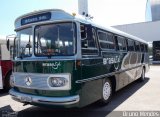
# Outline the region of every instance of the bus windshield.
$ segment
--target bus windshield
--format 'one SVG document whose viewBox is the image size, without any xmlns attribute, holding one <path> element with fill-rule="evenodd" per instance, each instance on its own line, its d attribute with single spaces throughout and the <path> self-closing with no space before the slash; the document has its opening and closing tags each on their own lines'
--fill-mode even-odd
<svg viewBox="0 0 160 117">
<path fill-rule="evenodd" d="M 17 52 L 18 55 L 16 56 L 22 58 L 26 57 L 30 57 L 32 54 L 32 45 L 33 39 L 32 32 L 32 28 L 30 27 L 31 28 L 26 28 L 18 31 L 17 34 L 18 37 L 16 38 L 18 38 L 16 43 L 17 47 L 16 45 L 17 48 L 16 49 L 18 53 Z"/>
<path fill-rule="evenodd" d="M 38 56 L 70 56 L 75 54 L 75 24 L 70 22 L 71 23 L 57 23 L 53 24 L 41 25 L 35 27 L 35 55 Z"/>
</svg>

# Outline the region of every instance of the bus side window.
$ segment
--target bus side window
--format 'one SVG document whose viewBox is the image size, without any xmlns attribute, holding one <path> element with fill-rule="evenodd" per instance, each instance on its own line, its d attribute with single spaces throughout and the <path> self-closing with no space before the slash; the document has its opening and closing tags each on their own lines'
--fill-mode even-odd
<svg viewBox="0 0 160 117">
<path fill-rule="evenodd" d="M 140 43 L 136 41 L 135 44 L 135 51 L 140 52 Z"/>
<path fill-rule="evenodd" d="M 115 42 L 115 39 L 113 34 L 111 33 L 106 32 L 102 31 L 99 30 L 98 33 L 98 37 L 100 44 L 101 49 L 105 49 L 103 50 L 110 49 L 115 49 L 116 48 L 115 44 L 116 46 Z"/>
<path fill-rule="evenodd" d="M 148 45 L 145 45 L 145 52 L 148 52 Z"/>
<path fill-rule="evenodd" d="M 98 55 L 98 50 L 96 40 L 95 36 L 96 38 L 94 30 L 91 25 L 85 25 L 86 28 L 85 33 L 86 31 L 85 35 L 86 33 L 86 38 L 82 38 L 81 36 L 81 40 L 82 52 L 83 55 Z"/>
<path fill-rule="evenodd" d="M 134 41 L 129 39 L 128 40 L 128 51 L 134 51 Z"/>
<path fill-rule="evenodd" d="M 116 45 L 115 47 L 115 42 L 114 35 L 111 33 L 107 33 L 107 39 L 109 44 L 109 48 L 107 49 L 115 49 Z"/>
<path fill-rule="evenodd" d="M 144 52 L 145 51 L 144 44 L 140 43 L 142 44 L 140 44 L 141 52 Z"/>
<path fill-rule="evenodd" d="M 123 37 L 117 36 L 118 46 L 119 50 L 122 51 L 126 51 L 127 49 L 126 39 Z"/>
</svg>

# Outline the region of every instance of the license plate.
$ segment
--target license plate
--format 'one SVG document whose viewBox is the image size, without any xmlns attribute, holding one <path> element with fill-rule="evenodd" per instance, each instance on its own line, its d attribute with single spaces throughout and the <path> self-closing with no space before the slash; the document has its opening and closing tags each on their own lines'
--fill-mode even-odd
<svg viewBox="0 0 160 117">
<path fill-rule="evenodd" d="M 21 96 L 21 101 L 24 102 L 32 102 L 32 97 L 27 96 L 23 96 L 22 98 Z"/>
</svg>

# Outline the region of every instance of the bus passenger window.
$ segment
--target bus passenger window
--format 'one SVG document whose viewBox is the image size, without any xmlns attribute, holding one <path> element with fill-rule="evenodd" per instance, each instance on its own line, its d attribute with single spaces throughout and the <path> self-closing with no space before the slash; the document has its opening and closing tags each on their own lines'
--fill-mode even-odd
<svg viewBox="0 0 160 117">
<path fill-rule="evenodd" d="M 113 36 L 114 38 L 113 34 L 109 33 L 107 33 L 107 37 L 109 44 L 109 49 L 115 49 L 115 42 Z"/>
<path fill-rule="evenodd" d="M 145 45 L 145 52 L 148 52 L 148 45 Z"/>
<path fill-rule="evenodd" d="M 98 36 L 100 43 L 101 48 L 105 48 L 103 49 L 108 48 L 109 48 L 107 43 L 105 43 L 106 39 L 106 33 L 102 32 L 98 32 Z"/>
<path fill-rule="evenodd" d="M 128 51 L 134 51 L 134 41 L 130 40 L 128 40 Z"/>
<path fill-rule="evenodd" d="M 140 43 L 139 42 L 135 42 L 135 49 L 138 53 L 140 50 Z"/>
<path fill-rule="evenodd" d="M 87 31 L 86 35 L 87 33 L 86 38 L 87 39 L 81 39 L 82 53 L 84 55 L 98 55 L 98 50 L 96 40 L 95 32 L 93 28 L 91 27 L 93 26 L 86 26 L 87 28 L 86 33 Z"/>
<path fill-rule="evenodd" d="M 122 51 L 126 51 L 127 50 L 127 46 L 125 38 L 123 37 L 118 36 L 117 38 L 119 50 Z"/>
<path fill-rule="evenodd" d="M 115 42 L 113 36 L 114 38 L 113 34 L 104 32 L 102 31 L 98 31 L 98 36 L 101 48 L 102 49 L 115 49 Z"/>
<path fill-rule="evenodd" d="M 141 52 L 144 52 L 145 51 L 144 44 L 140 43 L 142 44 L 140 44 Z"/>
</svg>

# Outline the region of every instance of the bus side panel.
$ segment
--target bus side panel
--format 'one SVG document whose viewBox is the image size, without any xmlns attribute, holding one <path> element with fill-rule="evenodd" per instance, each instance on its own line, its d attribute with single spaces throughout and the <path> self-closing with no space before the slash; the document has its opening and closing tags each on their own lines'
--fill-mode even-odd
<svg viewBox="0 0 160 117">
<path fill-rule="evenodd" d="M 98 79 L 100 80 L 95 80 L 83 83 L 82 85 L 81 94 L 82 92 L 80 99 L 80 107 L 83 107 L 94 102 L 99 101 L 97 100 L 101 99 L 102 85 L 102 79 Z"/>
<path fill-rule="evenodd" d="M 87 60 L 83 60 L 82 63 L 82 80 L 85 79 L 92 78 L 105 74 L 103 73 L 107 73 L 108 69 L 107 67 L 103 65 L 103 59 L 85 59 Z"/>
<path fill-rule="evenodd" d="M 136 54 L 138 55 L 137 62 L 137 66 L 139 66 L 141 67 L 138 67 L 136 73 L 137 71 L 136 75 L 136 79 L 140 78 L 142 73 L 142 68 L 141 64 L 142 66 L 141 60 L 142 62 L 142 53 L 140 52 Z"/>
<path fill-rule="evenodd" d="M 125 53 L 122 53 L 120 54 L 124 56 L 121 56 L 122 60 L 121 58 L 122 63 L 121 61 L 121 66 L 120 70 L 122 70 L 122 72 L 118 74 L 118 78 L 117 89 L 115 90 L 118 90 L 124 87 L 137 79 L 140 78 L 142 71 L 142 62 L 141 64 L 142 58 L 142 54 L 138 52 L 129 52 Z"/>
<path fill-rule="evenodd" d="M 116 90 L 118 90 L 122 88 L 128 84 L 129 82 L 129 78 L 130 74 L 129 71 L 124 71 L 126 72 L 122 72 L 118 74 L 117 73 L 118 79 L 117 86 Z M 120 65 L 120 70 L 125 70 L 129 68 L 130 56 L 130 54 L 128 53 L 121 53 L 121 58 L 120 62 L 121 60 Z"/>
<path fill-rule="evenodd" d="M 137 76 L 137 66 L 136 68 L 138 61 L 138 57 L 137 53 L 133 52 L 120 52 L 121 58 L 120 67 L 119 71 L 120 69 L 120 73 L 118 75 L 118 79 L 116 91 L 124 87 L 130 83 L 134 81 L 135 81 L 135 80 Z"/>
<path fill-rule="evenodd" d="M 90 104 L 100 99 L 101 97 L 102 83 L 102 79 L 97 80 L 93 80 L 93 79 L 98 77 L 99 76 L 104 74 L 106 70 L 106 66 L 103 66 L 103 59 L 84 59 L 86 60 L 82 60 L 82 75 L 81 79 L 82 81 L 85 80 L 89 80 L 83 83 L 82 84 L 82 93 L 81 97 L 80 106 L 82 107 L 86 105 Z"/>
<path fill-rule="evenodd" d="M 13 62 L 11 60 L 7 60 L 5 61 L 1 61 L 2 72 L 2 76 L 5 81 L 6 76 L 8 73 L 8 72 L 12 70 Z"/>
<path fill-rule="evenodd" d="M 129 68 L 131 68 L 131 70 L 129 70 L 129 83 L 128 84 L 136 80 L 137 75 L 136 71 L 137 73 L 137 65 L 138 57 L 138 53 L 136 52 L 129 52 L 130 55 L 131 53 L 130 58 L 130 64 Z"/>
<path fill-rule="evenodd" d="M 2 76 L 2 70 L 0 65 L 0 89 L 3 89 L 3 85 Z"/>
<path fill-rule="evenodd" d="M 106 52 L 108 51 L 101 53 L 103 54 L 103 58 L 99 59 L 92 59 L 92 58 L 85 60 L 82 61 L 82 79 L 80 80 L 84 81 L 83 80 L 85 81 L 82 86 L 82 96 L 81 98 L 83 102 L 81 102 L 81 105 L 85 105 L 90 104 L 100 99 L 101 99 L 103 86 L 102 85 L 103 82 L 102 82 L 104 78 L 108 78 L 110 73 L 111 74 L 113 74 L 109 76 L 116 76 L 114 77 L 118 76 L 113 73 L 117 71 L 118 71 L 120 67 L 120 54 L 112 52 Z M 114 79 L 117 80 L 118 78 Z"/>
</svg>

